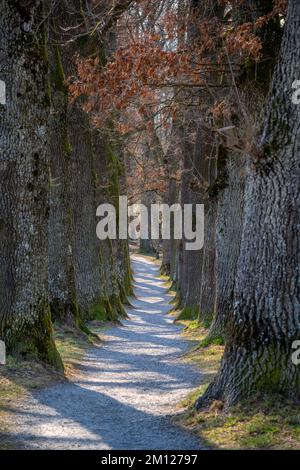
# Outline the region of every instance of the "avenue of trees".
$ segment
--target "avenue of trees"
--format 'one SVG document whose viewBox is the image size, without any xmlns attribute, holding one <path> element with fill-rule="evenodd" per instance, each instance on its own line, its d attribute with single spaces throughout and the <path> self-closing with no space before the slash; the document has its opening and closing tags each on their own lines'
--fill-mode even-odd
<svg viewBox="0 0 300 470">
<path fill-rule="evenodd" d="M 123 172 L 122 149 L 102 133 L 93 128 L 87 114 L 83 112 L 80 103 L 69 103 L 66 79 L 75 71 L 74 56 L 79 50 L 81 54 L 105 54 L 105 44 L 96 36 L 90 38 L 80 1 L 53 2 L 41 1 L 0 1 L 0 48 L 1 78 L 6 84 L 6 104 L 0 107 L 1 132 L 0 175 L 1 200 L 0 335 L 8 350 L 24 355 L 34 353 L 41 359 L 58 367 L 63 367 L 52 338 L 52 321 L 59 320 L 87 331 L 85 321 L 94 318 L 115 320 L 125 313 L 122 304 L 131 290 L 128 246 L 122 242 L 97 240 L 96 234 L 96 209 L 103 199 L 114 203 L 125 182 Z"/>
<path fill-rule="evenodd" d="M 225 341 L 225 351 L 219 373 L 195 406 L 200 407 L 213 400 L 220 400 L 229 406 L 255 393 L 268 392 L 300 398 L 300 367 L 292 363 L 293 342 L 300 339 L 299 225 L 300 215 L 300 106 L 293 98 L 295 80 L 300 80 L 300 0 L 153 0 L 118 1 L 108 0 L 18 1 L 0 0 L 0 79 L 6 83 L 6 105 L 0 105 L 0 339 L 4 339 L 9 350 L 24 354 L 35 352 L 41 360 L 62 367 L 52 336 L 52 321 L 69 323 L 89 333 L 85 322 L 96 317 L 116 320 L 124 315 L 123 305 L 131 293 L 131 276 L 127 241 L 99 241 L 96 236 L 96 207 L 103 202 L 112 202 L 118 209 L 118 196 L 127 194 L 131 202 L 181 204 L 205 204 L 205 241 L 203 250 L 186 252 L 184 240 L 161 241 L 162 271 L 172 279 L 181 316 L 210 321 L 209 340 L 220 337 Z M 157 249 L 157 244 L 142 240 L 142 251 Z"/>
</svg>

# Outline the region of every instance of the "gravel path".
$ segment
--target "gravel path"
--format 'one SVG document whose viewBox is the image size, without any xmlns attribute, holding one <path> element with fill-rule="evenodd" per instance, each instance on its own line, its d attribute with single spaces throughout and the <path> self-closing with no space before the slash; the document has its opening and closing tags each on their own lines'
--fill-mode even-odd
<svg viewBox="0 0 300 470">
<path fill-rule="evenodd" d="M 123 326 L 108 329 L 105 345 L 91 349 L 82 361 L 80 376 L 72 382 L 62 383 L 33 393 L 16 411 L 14 419 L 15 430 L 14 438 L 28 449 L 145 449 L 149 450 L 170 449 L 176 450 L 199 449 L 200 445 L 197 438 L 171 423 L 170 417 L 176 404 L 194 387 L 200 382 L 200 373 L 179 358 L 187 350 L 188 344 L 180 334 L 181 328 L 173 323 L 172 318 L 167 314 L 170 307 L 167 303 L 170 299 L 162 280 L 157 278 L 158 268 L 153 262 L 137 255 L 133 255 L 133 267 L 135 275 L 135 290 L 137 298 L 133 300 L 134 309 L 128 309 L 130 320 L 125 321 Z"/>
</svg>

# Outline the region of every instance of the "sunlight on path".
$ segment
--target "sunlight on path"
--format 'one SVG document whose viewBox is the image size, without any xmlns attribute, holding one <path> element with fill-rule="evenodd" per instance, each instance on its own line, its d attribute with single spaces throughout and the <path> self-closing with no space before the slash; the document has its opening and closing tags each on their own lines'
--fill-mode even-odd
<svg viewBox="0 0 300 470">
<path fill-rule="evenodd" d="M 181 328 L 173 323 L 173 319 L 168 314 L 170 297 L 162 280 L 157 277 L 159 272 L 158 266 L 144 257 L 134 255 L 132 259 L 135 278 L 135 288 L 136 298 L 132 300 L 133 308 L 127 309 L 129 317 L 122 326 L 114 327 L 108 330 L 106 340 L 103 346 L 91 349 L 82 361 L 80 368 L 80 376 L 71 383 L 64 383 L 36 392 L 16 411 L 15 418 L 16 429 L 14 438 L 30 449 L 183 449 L 196 449 L 200 448 L 197 438 L 171 423 L 169 415 L 173 413 L 176 405 L 191 389 L 200 383 L 200 373 L 181 360 L 180 356 L 187 350 L 188 344 L 180 334 Z"/>
</svg>

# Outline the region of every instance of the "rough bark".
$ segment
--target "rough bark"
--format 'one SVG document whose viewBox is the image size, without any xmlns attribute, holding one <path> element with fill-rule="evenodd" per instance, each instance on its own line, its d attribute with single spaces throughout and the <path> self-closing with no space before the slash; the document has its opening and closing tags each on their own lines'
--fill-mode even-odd
<svg viewBox="0 0 300 470">
<path fill-rule="evenodd" d="M 203 176 L 202 172 L 207 163 L 202 145 L 198 147 L 199 141 L 199 137 L 201 133 L 200 129 L 197 130 L 198 137 L 195 143 L 190 141 L 193 129 L 187 127 L 186 144 L 184 150 L 184 170 L 182 194 L 182 207 L 185 204 L 193 204 L 194 209 L 196 204 L 203 204 L 203 190 L 193 184 L 198 178 Z M 199 301 L 200 297 L 202 276 L 203 250 L 191 251 L 185 249 L 185 239 L 183 247 L 183 267 L 182 298 L 183 306 L 185 311 L 190 311 L 190 315 L 197 316 L 199 312 Z"/>
<path fill-rule="evenodd" d="M 140 239 L 140 249 L 141 253 L 152 254 L 154 254 L 155 251 L 154 244 L 153 240 L 151 240 L 151 205 L 157 203 L 157 195 L 155 191 L 146 191 L 148 192 L 143 192 L 141 196 L 141 204 L 142 204 L 147 208 L 148 212 L 148 239 Z"/>
<path fill-rule="evenodd" d="M 51 42 L 53 110 L 52 155 L 52 197 L 50 234 L 51 271 L 50 275 L 51 305 L 54 318 L 75 323 L 85 330 L 84 321 L 96 318 L 102 320 L 106 318 L 116 320 L 119 314 L 124 312 L 121 302 L 130 289 L 129 264 L 127 245 L 122 242 L 119 247 L 115 242 L 98 240 L 96 234 L 96 209 L 101 202 L 109 202 L 112 193 L 115 198 L 119 195 L 120 174 L 113 153 L 104 136 L 93 128 L 89 116 L 83 111 L 80 99 L 73 103 L 68 102 L 64 80 L 76 73 L 75 52 L 84 57 L 96 53 L 104 60 L 104 44 L 95 36 L 88 36 L 89 26 L 83 19 L 88 18 L 80 7 L 81 1 L 72 2 L 68 1 L 58 5 L 52 13 L 54 17 Z M 105 193 L 105 183 L 110 189 Z"/>
<path fill-rule="evenodd" d="M 131 278 L 131 272 L 128 247 L 128 240 L 106 240 L 100 243 L 101 249 L 107 253 L 107 258 L 101 256 L 105 263 L 106 277 L 106 287 L 109 299 L 111 305 L 115 316 L 127 316 L 121 302 L 128 303 L 127 296 L 132 293 Z M 125 170 L 122 153 L 116 144 L 112 145 L 107 138 L 103 137 L 105 142 L 104 151 L 104 159 L 101 161 L 98 156 L 96 160 L 96 172 L 100 183 L 102 178 L 99 164 L 104 170 L 103 174 L 106 175 L 104 184 L 107 188 L 104 193 L 105 197 L 105 201 L 114 205 L 116 210 L 117 220 L 119 219 L 119 196 L 126 196 Z"/>
<path fill-rule="evenodd" d="M 6 104 L 0 107 L 1 121 L 0 139 L 1 144 L 0 163 L 1 194 L 0 203 L 1 208 L 0 239 L 1 258 L 0 269 L 0 336 L 6 341 L 8 350 L 16 350 L 22 353 L 35 353 L 42 360 L 61 368 L 62 364 L 52 338 L 52 330 L 48 296 L 48 245 L 47 226 L 49 214 L 49 161 L 47 151 L 47 129 L 49 110 L 49 101 L 47 81 L 48 66 L 46 52 L 46 37 L 44 28 L 41 24 L 44 17 L 43 6 L 41 1 L 23 2 L 0 1 L 0 43 L 1 79 L 6 82 L 7 90 Z"/>
<path fill-rule="evenodd" d="M 215 300 L 215 288 L 216 282 L 215 267 L 216 245 L 216 209 L 217 205 L 215 200 L 209 202 L 210 203 L 205 216 L 205 234 L 204 232 L 205 243 L 202 256 L 201 288 L 199 298 L 199 314 L 198 318 L 200 322 L 207 319 L 211 320 L 213 315 Z"/>
<path fill-rule="evenodd" d="M 165 159 L 165 163 L 168 180 L 168 185 L 166 193 L 164 196 L 164 203 L 167 203 L 170 207 L 174 204 L 181 203 L 181 184 L 176 178 L 176 173 L 181 170 L 182 162 L 182 157 L 181 152 L 178 126 L 176 122 L 173 122 L 172 134 L 170 138 L 170 142 Z M 180 247 L 180 241 L 174 239 L 174 231 L 173 220 L 171 217 L 171 223 L 170 240 L 163 240 L 162 273 L 169 275 L 171 280 L 176 284 L 179 291 L 178 264 L 178 255 Z"/>
<path fill-rule="evenodd" d="M 93 182 L 93 152 L 89 117 L 82 111 L 80 103 L 69 104 L 65 80 L 75 71 L 74 55 L 85 47 L 90 51 L 91 41 L 76 38 L 72 29 L 69 33 L 68 28 L 78 25 L 82 19 L 80 7 L 80 2 L 68 2 L 57 4 L 52 11 L 50 46 L 52 106 L 51 127 L 51 175 L 52 179 L 51 192 L 50 243 L 49 242 L 50 268 L 49 284 L 51 299 L 51 307 L 53 318 L 83 327 L 83 321 L 87 318 L 90 307 L 98 301 L 101 295 L 101 285 L 99 263 L 99 257 L 96 246 L 95 225 L 96 227 Z M 86 32 L 80 29 L 75 34 Z"/>
<path fill-rule="evenodd" d="M 234 290 L 239 253 L 243 222 L 244 192 L 244 180 L 243 173 L 245 164 L 244 157 L 238 154 L 229 153 L 226 157 L 226 161 L 222 176 L 225 187 L 219 193 L 217 204 L 216 227 L 216 289 L 214 311 L 214 320 L 210 330 L 210 336 L 221 335 L 225 333 L 226 322 L 233 307 Z"/>
<path fill-rule="evenodd" d="M 268 92 L 282 33 L 278 25 L 278 20 L 274 19 L 255 32 L 261 38 L 262 50 L 262 56 L 259 62 L 243 64 L 239 75 L 236 79 L 237 88 L 232 91 L 227 98 L 231 105 L 234 112 L 230 120 L 226 119 L 219 123 L 218 127 L 225 127 L 233 124 L 238 130 L 235 136 L 228 135 L 219 147 L 218 168 L 217 178 L 215 183 L 217 207 L 216 258 L 216 294 L 214 310 L 214 318 L 209 335 L 212 337 L 226 334 L 226 323 L 233 308 L 235 283 L 242 232 L 244 200 L 244 176 L 246 169 L 246 160 L 241 152 L 231 147 L 232 139 L 244 141 L 244 145 L 251 141 L 259 106 L 263 103 Z M 242 5 L 238 2 L 233 4 L 233 22 L 237 25 L 253 22 L 272 11 L 273 1 L 249 0 Z M 245 109 L 247 114 L 247 122 L 245 122 Z M 237 99 L 239 106 L 235 105 Z"/>
<path fill-rule="evenodd" d="M 215 185 L 217 174 L 217 165 L 220 156 L 218 140 L 209 128 L 204 132 L 199 132 L 198 140 L 199 140 L 197 147 L 201 148 L 202 157 L 199 163 L 198 168 L 199 175 L 205 180 L 208 186 L 205 191 L 202 189 L 202 198 L 201 202 L 205 205 L 204 247 L 201 253 L 202 258 L 202 262 L 199 267 L 200 271 L 199 276 L 201 280 L 199 298 L 199 314 L 198 319 L 199 321 L 211 319 L 214 310 L 216 277 L 215 266 L 216 242 L 216 220 L 217 196 L 212 189 Z M 203 98 L 209 107 L 211 97 L 203 95 Z"/>
<path fill-rule="evenodd" d="M 177 256 L 179 241 L 174 239 L 173 219 L 171 217 L 171 225 L 170 240 L 163 240 L 162 247 L 163 247 L 162 264 L 161 270 L 162 274 L 169 276 L 171 280 L 175 283 L 177 282 L 177 278 L 176 274 L 177 270 Z M 168 188 L 164 197 L 164 203 L 168 204 L 170 207 L 174 204 L 178 203 L 180 199 L 180 189 L 177 182 L 172 178 L 168 181 Z M 169 175 L 171 172 L 169 169 Z"/>
<path fill-rule="evenodd" d="M 193 149 L 186 143 L 187 136 L 185 131 L 181 128 L 177 130 L 181 149 L 183 162 L 182 166 L 183 168 L 181 180 L 181 203 L 182 209 L 185 204 L 190 204 L 190 188 L 193 172 L 193 155 L 189 152 Z M 193 274 L 190 269 L 190 265 L 191 253 L 185 249 L 185 241 L 184 236 L 182 242 L 179 247 L 180 251 L 178 260 L 179 264 L 178 271 L 179 269 L 178 291 L 182 307 L 186 308 L 191 307 L 188 298 L 189 282 L 190 278 Z"/>
</svg>

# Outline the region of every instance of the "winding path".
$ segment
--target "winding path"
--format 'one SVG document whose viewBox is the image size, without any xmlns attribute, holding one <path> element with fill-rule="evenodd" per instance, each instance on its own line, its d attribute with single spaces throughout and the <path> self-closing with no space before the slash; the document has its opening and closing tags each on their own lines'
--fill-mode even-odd
<svg viewBox="0 0 300 470">
<path fill-rule="evenodd" d="M 16 411 L 14 422 L 16 430 L 13 437 L 27 449 L 144 449 L 151 450 L 155 449 L 192 450 L 199 449 L 200 445 L 197 438 L 171 423 L 170 415 L 174 412 L 176 404 L 194 387 L 200 382 L 200 373 L 179 358 L 189 346 L 180 334 L 181 328 L 173 323 L 173 319 L 168 314 L 170 298 L 162 280 L 158 278 L 158 268 L 153 262 L 135 254 L 133 260 L 136 298 L 133 302 L 134 308 L 128 310 L 130 319 L 125 321 L 123 326 L 114 327 L 107 331 L 106 341 L 102 346 L 91 348 L 80 364 L 81 373 L 74 381 L 59 384 L 33 393 Z"/>
</svg>

